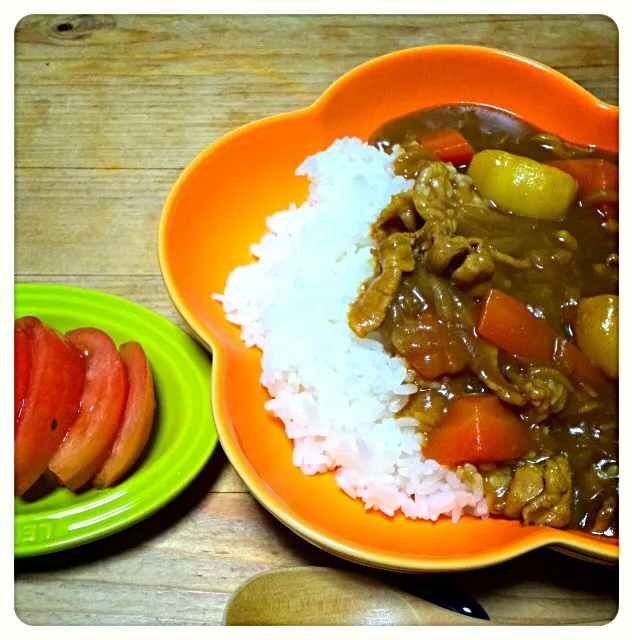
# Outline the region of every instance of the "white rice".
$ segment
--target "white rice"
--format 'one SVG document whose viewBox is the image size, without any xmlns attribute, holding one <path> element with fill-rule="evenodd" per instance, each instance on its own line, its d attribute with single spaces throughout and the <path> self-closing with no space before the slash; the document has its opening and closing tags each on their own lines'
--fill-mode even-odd
<svg viewBox="0 0 632 640">
<path fill-rule="evenodd" d="M 454 472 L 421 455 L 421 435 L 416 431 L 417 420 L 395 415 L 418 388 L 407 380 L 407 366 L 402 359 L 389 356 L 377 340 L 357 337 L 346 324 L 349 304 L 356 298 L 359 285 L 372 275 L 374 266 L 369 228 L 393 195 L 411 187 L 410 182 L 392 172 L 391 156 L 353 137 L 335 141 L 328 149 L 306 159 L 296 172 L 311 178 L 308 200 L 300 207 L 292 206 L 267 218 L 267 232 L 251 250 L 258 261 L 235 269 L 227 280 L 224 295 L 217 295 L 230 322 L 241 326 L 243 343 L 262 350 L 262 382 L 271 396 L 265 407 L 280 418 L 294 444 L 293 462 L 306 474 L 334 471 L 337 485 L 351 497 L 361 499 L 367 509 L 377 509 L 391 516 L 400 509 L 406 517 L 435 520 L 444 513 L 457 522 L 464 511 L 485 517 L 487 510 L 480 483 L 473 486 L 459 480 Z"/>
</svg>

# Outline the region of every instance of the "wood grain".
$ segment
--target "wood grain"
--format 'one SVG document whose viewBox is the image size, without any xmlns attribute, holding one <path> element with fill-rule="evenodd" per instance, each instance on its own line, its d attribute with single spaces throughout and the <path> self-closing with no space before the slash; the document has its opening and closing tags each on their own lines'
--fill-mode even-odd
<svg viewBox="0 0 632 640">
<path fill-rule="evenodd" d="M 357 64 L 390 51 L 423 44 L 452 43 L 487 45 L 526 55 L 558 69 L 603 100 L 618 105 L 617 27 L 608 17 L 569 15 L 299 15 L 293 16 L 169 15 L 32 15 L 22 19 L 15 32 L 15 273 L 16 281 L 62 283 L 107 291 L 151 308 L 186 329 L 166 294 L 157 262 L 157 227 L 164 200 L 181 170 L 206 145 L 236 127 L 265 116 L 310 105 L 330 83 Z M 357 568 L 313 547 L 282 526 L 251 497 L 219 448 L 196 480 L 166 508 L 130 529 L 86 546 L 55 554 L 16 561 L 15 605 L 18 618 L 33 625 L 159 624 L 218 625 L 230 595 L 246 579 L 270 568 L 304 565 L 336 566 L 361 571 L 413 591 L 416 581 L 463 590 L 480 601 L 495 622 L 509 624 L 568 624 L 608 622 L 617 614 L 617 568 L 587 564 L 545 549 L 490 569 L 444 575 L 406 576 Z"/>
</svg>

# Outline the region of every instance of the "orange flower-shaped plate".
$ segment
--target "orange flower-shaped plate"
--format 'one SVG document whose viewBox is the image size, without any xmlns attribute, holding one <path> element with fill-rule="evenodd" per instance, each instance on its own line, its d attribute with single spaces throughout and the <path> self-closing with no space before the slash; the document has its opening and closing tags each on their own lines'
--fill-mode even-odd
<svg viewBox="0 0 632 640">
<path fill-rule="evenodd" d="M 260 352 L 242 345 L 238 327 L 229 324 L 212 294 L 223 292 L 227 276 L 236 267 L 253 261 L 248 248 L 264 234 L 266 216 L 305 200 L 308 180 L 293 173 L 305 157 L 328 147 L 337 137 L 356 136 L 365 139 L 384 122 L 416 110 L 453 103 L 475 103 L 501 108 L 569 141 L 614 151 L 618 149 L 618 108 L 602 102 L 555 70 L 511 53 L 479 47 L 441 45 L 399 51 L 364 63 L 337 80 L 311 107 L 250 123 L 211 144 L 193 160 L 177 181 L 166 201 L 160 224 L 159 241 L 160 264 L 168 292 L 180 313 L 204 345 L 213 352 L 212 401 L 219 438 L 228 458 L 257 500 L 295 533 L 338 556 L 369 566 L 411 572 L 471 569 L 500 562 L 547 545 L 583 558 L 612 563 L 618 559 L 618 542 L 576 532 L 543 527 L 524 527 L 514 520 L 464 518 L 455 526 L 447 518 L 435 523 L 365 511 L 362 501 L 350 499 L 337 487 L 332 474 L 306 477 L 292 462 L 292 448 L 281 423 L 264 409 L 267 394 L 260 384 Z"/>
</svg>

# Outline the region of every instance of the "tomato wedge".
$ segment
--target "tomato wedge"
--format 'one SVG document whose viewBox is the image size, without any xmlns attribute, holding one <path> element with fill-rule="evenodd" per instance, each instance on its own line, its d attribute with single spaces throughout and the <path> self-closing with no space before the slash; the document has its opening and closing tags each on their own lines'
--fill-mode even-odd
<svg viewBox="0 0 632 640">
<path fill-rule="evenodd" d="M 16 495 L 22 495 L 34 484 L 45 470 L 77 414 L 84 381 L 85 363 L 80 350 L 69 341 L 35 317 L 28 316 L 16 320 L 14 326 L 18 334 L 24 333 L 29 337 L 31 361 L 28 389 L 15 427 L 14 454 L 14 490 Z"/>
<path fill-rule="evenodd" d="M 30 379 L 32 362 L 31 351 L 31 334 L 22 326 L 14 324 L 14 414 L 15 418 L 14 431 L 14 436 L 16 435 L 18 421 L 23 408 L 27 393 Z"/>
<path fill-rule="evenodd" d="M 72 423 L 64 440 L 49 465 L 49 469 L 61 484 L 74 491 L 78 490 L 91 480 L 104 463 L 110 451 L 120 425 L 127 398 L 128 384 L 125 368 L 115 344 L 105 332 L 94 328 L 82 328 L 69 331 L 65 336 L 84 353 L 86 364 L 86 379 L 76 420 Z"/>
<path fill-rule="evenodd" d="M 155 408 L 155 396 L 153 378 L 142 346 L 136 342 L 127 342 L 120 346 L 119 351 L 126 369 L 129 385 L 129 393 L 121 425 L 110 454 L 105 463 L 92 482 L 95 487 L 104 488 L 112 485 L 125 475 L 139 458 L 149 438 L 151 432 Z"/>
</svg>

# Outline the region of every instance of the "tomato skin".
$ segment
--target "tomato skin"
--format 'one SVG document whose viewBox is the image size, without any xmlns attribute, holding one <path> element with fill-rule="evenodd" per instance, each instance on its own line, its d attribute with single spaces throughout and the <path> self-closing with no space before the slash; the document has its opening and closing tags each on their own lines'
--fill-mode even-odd
<svg viewBox="0 0 632 640">
<path fill-rule="evenodd" d="M 111 486 L 124 476 L 139 458 L 149 438 L 151 432 L 155 408 L 155 396 L 153 378 L 142 346 L 136 342 L 127 342 L 120 346 L 119 351 L 127 372 L 129 384 L 129 392 L 122 421 L 110 454 L 105 463 L 94 479 L 93 484 L 100 489 Z"/>
<path fill-rule="evenodd" d="M 14 445 L 14 493 L 21 496 L 34 484 L 45 470 L 62 441 L 79 408 L 79 402 L 84 382 L 85 363 L 81 353 L 72 343 L 36 318 L 28 316 L 15 321 L 16 330 L 30 335 L 32 361 L 28 389 L 16 426 Z"/>
<path fill-rule="evenodd" d="M 32 358 L 31 351 L 32 345 L 31 332 L 23 325 L 14 324 L 14 402 L 14 438 L 17 433 L 17 426 L 20 415 L 22 411 L 28 390 L 32 364 Z"/>
<path fill-rule="evenodd" d="M 85 354 L 86 366 L 86 376 L 77 417 L 68 430 L 63 442 L 49 464 L 49 469 L 60 483 L 74 492 L 91 480 L 104 463 L 110 451 L 122 419 L 128 392 L 128 383 L 124 365 L 113 341 L 105 332 L 94 328 L 81 328 L 67 332 L 66 337 Z"/>
</svg>

